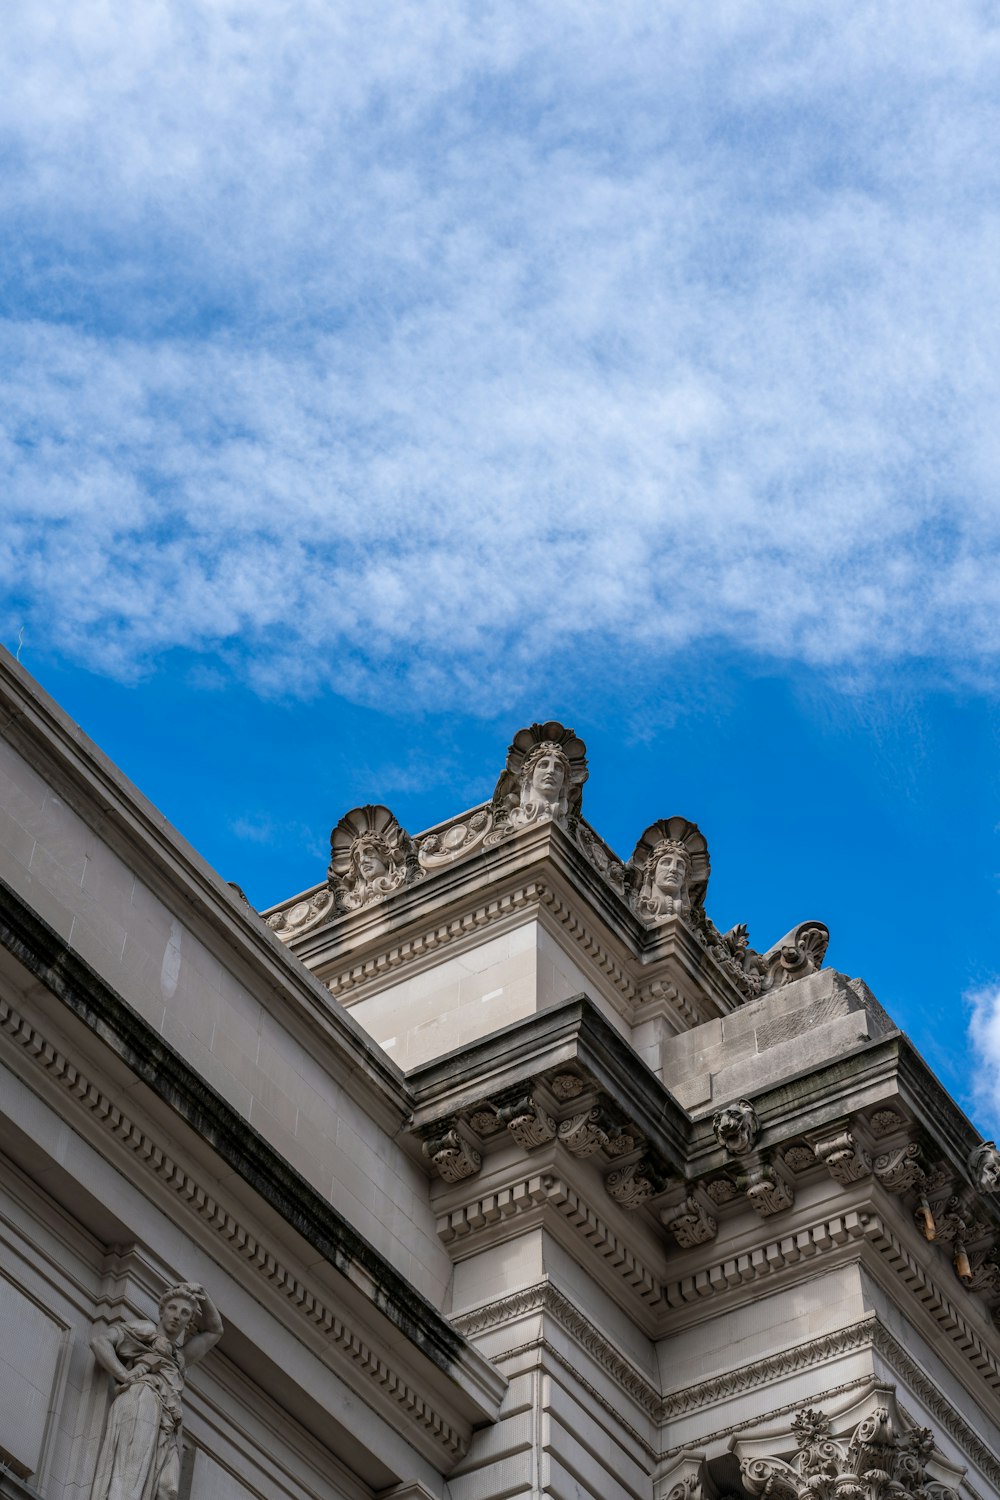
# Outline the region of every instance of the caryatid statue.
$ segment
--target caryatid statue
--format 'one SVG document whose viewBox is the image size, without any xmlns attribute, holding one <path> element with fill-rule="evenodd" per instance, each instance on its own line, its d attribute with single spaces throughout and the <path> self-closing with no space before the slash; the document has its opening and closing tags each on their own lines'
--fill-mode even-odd
<svg viewBox="0 0 1000 1500">
<path fill-rule="evenodd" d="M 519 828 L 551 820 L 570 829 L 579 819 L 582 797 L 582 787 L 588 776 L 585 745 L 572 731 L 555 721 L 534 724 L 517 732 L 507 754 L 506 767 L 497 784 L 493 800 L 499 819 L 510 828 Z"/>
<path fill-rule="evenodd" d="M 180 1477 L 179 1437 L 182 1417 L 181 1398 L 187 1369 L 204 1357 L 224 1333 L 219 1312 L 201 1285 L 181 1283 L 166 1290 L 158 1303 L 158 1321 L 121 1322 L 93 1338 L 90 1346 L 99 1365 L 111 1375 L 119 1387 L 111 1405 L 89 1500 L 176 1500 Z"/>
<path fill-rule="evenodd" d="M 331 832 L 331 860 L 327 878 L 334 891 L 337 911 L 342 912 L 356 910 L 380 900 L 404 884 L 421 876 L 413 842 L 388 808 L 382 805 L 367 805 L 350 810 Z"/>
<path fill-rule="evenodd" d="M 672 916 L 687 916 L 703 903 L 710 871 L 709 858 L 706 841 L 695 824 L 680 816 L 657 821 L 644 831 L 626 867 L 626 882 L 635 908 L 640 917 L 654 924 L 661 922 Z"/>
</svg>

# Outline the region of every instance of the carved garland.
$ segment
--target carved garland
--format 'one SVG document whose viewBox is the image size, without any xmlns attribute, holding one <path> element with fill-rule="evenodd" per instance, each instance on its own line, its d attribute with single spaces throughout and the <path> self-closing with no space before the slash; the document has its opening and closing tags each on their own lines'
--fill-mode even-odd
<svg viewBox="0 0 1000 1500">
<path fill-rule="evenodd" d="M 387 1366 L 383 1357 L 368 1345 L 287 1268 L 246 1228 L 164 1151 L 4 999 L 0 998 L 0 1026 L 67 1090 L 83 1103 L 104 1127 L 135 1154 L 254 1269 L 288 1299 L 291 1306 L 358 1364 L 356 1365 L 452 1455 L 463 1455 L 469 1444 L 418 1392 Z"/>
</svg>

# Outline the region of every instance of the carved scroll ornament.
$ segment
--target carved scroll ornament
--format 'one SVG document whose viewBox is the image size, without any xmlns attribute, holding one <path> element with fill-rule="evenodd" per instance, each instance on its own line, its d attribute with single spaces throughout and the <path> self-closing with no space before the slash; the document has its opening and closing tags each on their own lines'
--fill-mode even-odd
<svg viewBox="0 0 1000 1500">
<path fill-rule="evenodd" d="M 453 1184 L 474 1175 L 480 1170 L 482 1163 L 481 1153 L 469 1144 L 459 1133 L 453 1121 L 447 1121 L 437 1128 L 432 1135 L 425 1138 L 422 1144 L 422 1152 L 430 1161 L 442 1179 Z"/>
<path fill-rule="evenodd" d="M 453 863 L 472 854 L 482 845 L 493 826 L 493 811 L 487 807 L 482 807 L 442 828 L 430 832 L 419 839 L 417 849 L 420 866 L 430 872 Z"/>
<path fill-rule="evenodd" d="M 335 896 L 332 889 L 325 887 L 312 896 L 273 913 L 267 918 L 267 924 L 285 942 L 316 925 L 325 917 L 333 913 L 335 906 Z"/>
<path fill-rule="evenodd" d="M 158 1321 L 120 1322 L 92 1339 L 91 1348 L 97 1361 L 113 1378 L 119 1388 L 110 1407 L 89 1500 L 175 1500 L 180 1478 L 179 1436 L 182 1417 L 181 1401 L 186 1369 L 205 1357 L 224 1332 L 219 1312 L 201 1285 L 181 1283 L 166 1290 L 159 1302 Z"/>
</svg>

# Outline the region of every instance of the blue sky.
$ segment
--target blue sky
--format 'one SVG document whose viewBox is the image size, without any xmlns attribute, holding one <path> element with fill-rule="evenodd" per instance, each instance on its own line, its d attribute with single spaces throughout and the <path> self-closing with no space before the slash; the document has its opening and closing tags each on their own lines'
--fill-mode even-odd
<svg viewBox="0 0 1000 1500">
<path fill-rule="evenodd" d="M 138 9 L 55 3 L 9 19 L 0 89 L 0 445 L 2 637 L 181 829 L 261 906 L 321 878 L 329 827 L 356 801 L 386 799 L 412 831 L 489 794 L 512 731 L 533 717 L 564 716 L 591 747 L 585 811 L 624 855 L 652 819 L 679 811 L 702 824 L 713 854 L 708 907 L 723 925 L 745 918 L 759 947 L 805 916 L 829 921 L 832 963 L 866 979 L 986 1130 L 1000 1131 L 1000 960 L 997 955 L 1000 542 L 1000 259 L 998 243 L 1000 13 L 993 4 L 866 4 L 573 5 L 151 4 Z"/>
</svg>

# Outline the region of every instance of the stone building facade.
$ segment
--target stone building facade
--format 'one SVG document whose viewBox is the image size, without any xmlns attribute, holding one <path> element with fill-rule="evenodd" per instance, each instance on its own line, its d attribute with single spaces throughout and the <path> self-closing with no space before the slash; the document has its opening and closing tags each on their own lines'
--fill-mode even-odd
<svg viewBox="0 0 1000 1500">
<path fill-rule="evenodd" d="M 811 919 L 757 950 L 743 927 L 721 934 L 710 920 L 709 849 L 696 824 L 678 815 L 651 822 L 623 861 L 583 817 L 586 746 L 562 724 L 535 724 L 515 734 L 492 796 L 416 836 L 383 805 L 351 809 L 334 826 L 326 878 L 263 916 L 215 874 L 6 654 L 0 683 L 0 1495 L 51 1500 L 519 1500 L 936 1499 L 1000 1496 L 999 1163 L 862 982 L 825 967 L 826 927 Z"/>
</svg>

